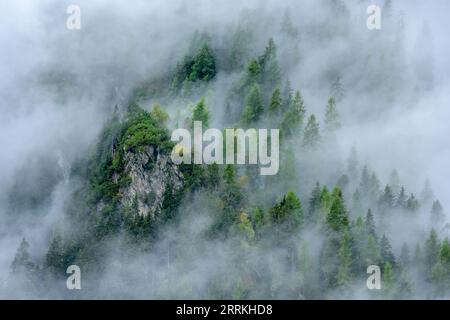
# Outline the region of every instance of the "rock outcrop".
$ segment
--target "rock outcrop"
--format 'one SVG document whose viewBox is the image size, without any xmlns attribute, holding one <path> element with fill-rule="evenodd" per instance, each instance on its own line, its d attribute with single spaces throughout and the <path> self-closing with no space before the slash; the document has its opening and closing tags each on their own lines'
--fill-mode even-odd
<svg viewBox="0 0 450 320">
<path fill-rule="evenodd" d="M 181 191 L 183 187 L 183 177 L 177 165 L 173 163 L 169 155 L 160 151 L 157 147 L 151 146 L 146 146 L 135 152 L 128 151 L 124 156 L 124 172 L 130 180 L 129 184 L 120 191 L 121 198 L 121 202 L 124 207 L 130 207 L 135 209 L 139 215 L 147 216 L 149 215 L 153 218 L 158 215 L 161 211 L 166 197 Z"/>
</svg>

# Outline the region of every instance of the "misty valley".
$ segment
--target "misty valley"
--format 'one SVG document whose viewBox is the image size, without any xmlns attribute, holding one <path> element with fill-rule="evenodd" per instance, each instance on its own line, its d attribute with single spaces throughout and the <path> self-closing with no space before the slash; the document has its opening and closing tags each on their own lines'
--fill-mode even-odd
<svg viewBox="0 0 450 320">
<path fill-rule="evenodd" d="M 5 50 L 0 82 L 0 140 L 4 146 L 0 160 L 0 298 L 5 299 L 408 299 L 450 299 L 449 179 L 448 106 L 449 102 L 448 49 L 444 42 L 446 21 L 438 18 L 450 5 L 439 1 L 426 9 L 400 1 L 384 0 L 375 5 L 377 27 L 369 27 L 367 8 L 373 1 L 355 0 L 250 1 L 244 5 L 236 1 L 200 1 L 196 6 L 184 0 L 140 2 L 135 7 L 121 0 L 107 5 L 100 1 L 78 1 L 72 15 L 63 4 L 52 0 L 23 7 L 13 2 L 5 5 L 5 31 L 0 31 L 0 43 Z M 177 314 L 207 316 L 222 310 L 179 303 Z M 248 306 L 237 304 L 226 312 L 247 312 Z M 66 13 L 71 27 L 59 18 Z"/>
</svg>

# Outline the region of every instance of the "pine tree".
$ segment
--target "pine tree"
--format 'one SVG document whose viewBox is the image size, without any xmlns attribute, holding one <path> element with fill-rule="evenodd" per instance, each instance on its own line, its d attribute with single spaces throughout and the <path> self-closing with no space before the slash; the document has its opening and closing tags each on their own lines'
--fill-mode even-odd
<svg viewBox="0 0 450 320">
<path fill-rule="evenodd" d="M 363 212 L 363 208 L 361 200 L 361 196 L 359 190 L 360 189 L 356 189 L 352 196 L 352 212 L 358 214 L 362 214 Z"/>
<path fill-rule="evenodd" d="M 341 78 L 339 77 L 338 76 L 332 84 L 330 89 L 331 93 L 331 96 L 338 102 L 339 102 L 343 99 L 345 95 L 343 87 L 341 82 Z"/>
<path fill-rule="evenodd" d="M 54 275 L 59 274 L 63 274 L 65 271 L 65 263 L 64 258 L 63 245 L 61 236 L 57 233 L 53 238 L 51 242 L 48 250 L 45 257 L 45 261 L 44 265 L 46 269 L 47 269 Z M 135 205 L 137 206 L 137 200 Z M 136 211 L 137 213 L 137 207 Z"/>
<path fill-rule="evenodd" d="M 317 215 L 320 208 L 320 202 L 321 190 L 320 186 L 318 182 L 316 182 L 316 184 L 314 188 L 311 193 L 311 195 L 309 199 L 308 214 L 306 218 L 307 222 L 317 223 L 319 219 L 318 219 Z"/>
<path fill-rule="evenodd" d="M 305 115 L 306 111 L 303 100 L 299 91 L 296 91 L 294 98 L 288 108 L 284 115 L 284 117 L 281 126 L 285 132 L 289 135 L 294 135 L 297 131 L 302 129 Z"/>
<path fill-rule="evenodd" d="M 298 197 L 292 192 L 288 192 L 283 198 L 280 202 L 270 209 L 269 215 L 271 222 L 275 225 L 278 232 L 287 235 L 291 234 L 295 230 L 299 228 L 303 225 L 304 219 L 304 215 L 301 203 Z"/>
<path fill-rule="evenodd" d="M 329 227 L 333 230 L 338 231 L 343 231 L 349 226 L 349 222 L 342 193 L 340 188 L 336 187 L 333 191 L 332 198 L 332 202 L 329 214 L 327 216 L 327 223 Z"/>
<path fill-rule="evenodd" d="M 369 171 L 367 166 L 364 166 L 362 170 L 360 184 L 359 189 L 364 198 L 368 197 L 370 195 L 371 189 L 371 180 Z"/>
<path fill-rule="evenodd" d="M 206 43 L 204 43 L 196 57 L 195 57 L 191 72 L 189 76 L 189 81 L 194 81 L 198 80 L 207 81 L 211 80 L 216 74 L 216 65 L 214 56 L 212 52 Z"/>
<path fill-rule="evenodd" d="M 282 103 L 281 92 L 279 88 L 276 88 L 273 92 L 271 97 L 269 105 L 268 110 L 270 114 L 275 115 L 279 114 L 282 106 Z"/>
<path fill-rule="evenodd" d="M 351 237 L 349 232 L 345 231 L 341 241 L 340 247 L 338 251 L 338 259 L 339 267 L 338 265 L 337 284 L 339 286 L 346 286 L 350 283 L 352 276 L 352 266 L 353 262 L 352 258 L 351 241 Z"/>
<path fill-rule="evenodd" d="M 311 115 L 309 119 L 305 128 L 304 133 L 303 145 L 308 147 L 315 148 L 319 145 L 320 139 L 319 124 L 318 124 L 314 115 Z"/>
<path fill-rule="evenodd" d="M 395 286 L 395 276 L 393 266 L 388 262 L 387 261 L 384 265 L 382 275 L 382 288 L 384 295 L 384 297 L 388 298 L 392 298 L 394 294 Z"/>
<path fill-rule="evenodd" d="M 169 119 L 169 115 L 163 109 L 159 104 L 155 104 L 153 107 L 151 112 L 150 113 L 151 117 L 158 123 L 165 125 Z"/>
<path fill-rule="evenodd" d="M 289 79 L 287 79 L 282 93 L 282 109 L 285 111 L 290 109 L 293 98 L 293 92 Z"/>
<path fill-rule="evenodd" d="M 201 121 L 202 123 L 203 128 L 205 128 L 209 127 L 209 119 L 210 117 L 209 112 L 206 106 L 205 100 L 203 97 L 198 104 L 194 107 L 192 121 Z M 193 122 L 192 125 L 193 127 Z"/>
<path fill-rule="evenodd" d="M 366 246 L 364 251 L 364 255 L 366 266 L 373 265 L 380 265 L 381 259 L 380 247 L 379 246 L 376 239 L 373 235 L 369 235 L 367 239 L 367 241 Z"/>
<path fill-rule="evenodd" d="M 390 186 L 388 185 L 386 185 L 384 191 L 379 200 L 379 205 L 381 212 L 392 209 L 394 206 L 394 202 L 395 200 L 394 195 Z"/>
<path fill-rule="evenodd" d="M 427 277 L 431 276 L 432 269 L 435 265 L 437 263 L 440 249 L 440 245 L 436 231 L 432 229 L 428 238 L 426 241 L 424 250 L 424 254 L 425 270 Z"/>
<path fill-rule="evenodd" d="M 261 69 L 260 65 L 256 59 L 251 59 L 247 67 L 247 71 L 248 77 L 249 78 L 251 82 L 256 82 L 261 73 Z"/>
<path fill-rule="evenodd" d="M 11 274 L 10 285 L 14 289 L 14 285 L 18 285 L 20 290 L 23 290 L 27 293 L 33 293 L 41 284 L 39 277 L 39 271 L 38 266 L 33 263 L 30 256 L 29 251 L 29 243 L 23 238 L 18 249 L 16 253 L 13 261 L 11 265 Z"/>
<path fill-rule="evenodd" d="M 409 197 L 406 202 L 406 206 L 407 210 L 411 211 L 412 212 L 416 212 L 419 208 L 419 203 L 417 199 L 415 197 L 413 193 Z"/>
<path fill-rule="evenodd" d="M 435 295 L 439 298 L 447 295 L 450 291 L 450 243 L 447 237 L 443 242 L 440 248 L 437 263 L 433 267 L 431 273 L 431 279 L 433 283 L 434 291 Z"/>
<path fill-rule="evenodd" d="M 246 106 L 242 117 L 245 124 L 250 124 L 254 122 L 258 121 L 263 111 L 263 103 L 259 86 L 255 83 L 251 88 L 249 94 L 246 99 Z"/>
<path fill-rule="evenodd" d="M 396 202 L 396 206 L 397 208 L 406 209 L 407 197 L 405 192 L 405 188 L 402 186 L 399 194 L 397 197 Z"/>
<path fill-rule="evenodd" d="M 437 201 L 434 201 L 431 210 L 431 220 L 432 224 L 436 226 L 443 223 L 445 220 L 445 215 L 442 207 L 439 200 L 435 200 Z"/>
<path fill-rule="evenodd" d="M 277 49 L 274 40 L 270 38 L 267 46 L 263 55 L 259 57 L 258 61 L 263 71 L 263 83 L 267 84 L 270 90 L 279 84 L 281 77 L 280 69 L 277 62 L 276 53 Z"/>
<path fill-rule="evenodd" d="M 375 223 L 373 215 L 371 209 L 368 209 L 368 211 L 366 215 L 365 224 L 365 226 L 367 234 L 372 236 L 376 239 L 377 239 Z"/>
<path fill-rule="evenodd" d="M 331 132 L 336 130 L 340 128 L 341 127 L 340 118 L 340 117 L 337 111 L 335 99 L 332 97 L 330 97 L 327 104 L 325 115 L 325 123 L 327 131 Z"/>
<path fill-rule="evenodd" d="M 390 263 L 389 264 L 393 267 L 397 266 L 396 265 L 395 257 L 393 253 L 392 254 L 392 249 L 389 241 L 387 237 L 383 233 L 380 244 L 380 251 L 382 260 L 384 264 Z"/>
<path fill-rule="evenodd" d="M 389 178 L 389 184 L 394 194 L 398 194 L 400 191 L 400 178 L 397 170 L 393 170 L 390 175 Z"/>
<path fill-rule="evenodd" d="M 229 164 L 228 163 L 225 167 L 224 172 L 224 176 L 223 178 L 227 185 L 234 185 L 236 182 L 235 172 L 235 168 L 233 165 Z"/>
</svg>

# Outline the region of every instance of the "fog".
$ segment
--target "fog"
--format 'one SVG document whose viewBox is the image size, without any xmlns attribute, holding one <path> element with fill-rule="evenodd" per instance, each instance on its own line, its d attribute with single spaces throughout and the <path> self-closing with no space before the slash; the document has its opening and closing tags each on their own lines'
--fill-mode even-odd
<svg viewBox="0 0 450 320">
<path fill-rule="evenodd" d="M 165 1 L 161 0 L 111 1 L 1 0 L 0 64 L 0 297 L 30 297 L 25 289 L 7 290 L 12 260 L 23 237 L 28 240 L 32 257 L 39 263 L 43 261 L 56 226 L 64 220 L 66 206 L 73 198 L 73 193 L 82 183 L 70 169 L 87 156 L 116 106 L 124 107 L 135 89 L 144 82 L 169 78 L 188 50 L 195 32 L 207 33 L 213 50 L 222 52 L 236 28 L 249 26 L 251 31 L 245 56 L 240 57 L 243 64 L 262 53 L 270 36 L 276 41 L 279 65 L 284 79 L 289 79 L 294 90 L 301 89 L 308 115 L 315 113 L 322 122 L 331 85 L 337 76 L 341 79 L 345 96 L 338 103 L 342 127 L 332 141 L 326 141 L 323 153 L 304 153 L 289 140 L 283 142 L 293 144 L 299 181 L 292 181 L 306 211 L 308 198 L 316 180 L 332 188 L 345 169 L 347 159 L 353 146 L 357 149 L 360 167 L 366 164 L 379 175 L 382 190 L 395 168 L 408 193 L 420 194 L 425 180 L 429 178 L 435 195 L 448 215 L 450 205 L 450 141 L 450 95 L 450 43 L 448 39 L 450 3 L 444 0 L 432 1 L 393 1 L 389 19 L 382 8 L 382 29 L 371 31 L 366 28 L 366 7 L 373 3 L 383 6 L 384 1 L 345 1 L 349 10 L 338 14 L 326 0 L 278 1 Z M 282 274 L 287 267 L 277 255 L 281 254 L 277 248 L 263 245 L 254 252 L 235 254 L 235 240 L 205 240 L 203 236 L 210 225 L 214 213 L 205 194 L 196 194 L 182 201 L 180 208 L 181 219 L 174 225 L 163 227 L 156 243 L 150 252 L 125 258 L 119 249 L 122 238 L 111 240 L 110 249 L 105 257 L 106 271 L 83 278 L 84 290 L 79 296 L 94 298 L 208 298 L 216 295 L 205 290 L 216 277 L 227 279 L 239 275 L 243 266 L 258 273 L 266 271 L 260 266 L 270 266 L 272 275 Z M 206 93 L 201 88 L 187 97 L 149 98 L 142 106 L 149 111 L 153 103 L 159 102 L 171 116 L 170 130 L 192 112 L 192 106 L 204 95 L 210 109 L 212 126 L 221 129 L 231 123 L 224 120 L 225 100 L 234 82 L 242 76 L 240 72 L 220 70 Z M 404 240 L 414 244 L 423 239 L 430 209 L 423 207 L 424 215 L 404 229 L 404 220 L 391 220 L 387 233 L 397 255 Z M 308 243 L 312 261 L 318 260 L 322 240 L 318 232 L 308 230 L 297 242 Z M 66 8 L 71 3 L 81 7 L 81 30 L 66 29 Z M 280 190 L 265 190 L 263 195 L 253 195 L 253 190 L 247 190 L 251 198 L 267 208 L 283 195 Z M 281 25 L 287 11 L 299 34 L 293 41 L 281 33 Z M 250 294 L 250 298 L 283 298 L 282 293 L 269 297 L 257 296 L 267 283 L 261 281 Z M 352 297 L 365 298 L 365 281 L 355 285 Z M 285 278 L 277 280 L 281 287 L 295 280 L 290 272 Z M 63 292 L 58 297 L 77 297 L 78 293 Z M 271 179 L 285 179 L 279 175 Z M 178 258 L 171 262 L 171 254 Z"/>
</svg>

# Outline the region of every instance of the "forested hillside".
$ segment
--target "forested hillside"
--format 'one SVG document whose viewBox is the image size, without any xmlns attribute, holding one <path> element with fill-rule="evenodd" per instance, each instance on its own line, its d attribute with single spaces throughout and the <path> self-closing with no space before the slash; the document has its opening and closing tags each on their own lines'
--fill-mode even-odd
<svg viewBox="0 0 450 320">
<path fill-rule="evenodd" d="M 69 166 L 54 158 L 44 168 L 30 184 L 31 164 L 23 167 L 7 192 L 7 221 L 32 213 L 34 226 L 45 220 L 48 226 L 44 238 L 19 232 L 21 241 L 9 263 L 11 267 L 3 288 L 17 296 L 63 298 L 312 299 L 377 299 L 445 298 L 450 296 L 450 243 L 443 190 L 434 189 L 426 171 L 407 163 L 419 150 L 402 144 L 386 132 L 392 118 L 417 109 L 416 103 L 436 88 L 431 76 L 425 78 L 406 52 L 405 22 L 396 7 L 386 0 L 383 9 L 383 30 L 373 32 L 365 29 L 365 1 L 318 1 L 323 12 L 315 17 L 297 16 L 300 4 L 289 7 L 278 5 L 274 13 L 262 6 L 243 10 L 230 21 L 213 23 L 211 28 L 199 24 L 186 32 L 174 51 L 154 73 L 139 73 L 133 81 L 126 65 L 121 70 L 94 65 L 107 73 L 85 85 L 82 72 L 70 74 L 63 70 L 44 69 L 36 79 L 36 85 L 63 107 L 75 92 L 94 90 L 103 76 L 109 80 L 100 91 L 106 96 L 101 103 L 104 116 L 93 139 L 71 157 Z M 202 121 L 203 129 L 250 128 L 280 129 L 280 161 L 278 174 L 261 176 L 258 165 L 204 164 L 175 164 L 170 156 L 175 144 L 170 138 L 173 130 L 179 128 L 192 130 L 194 121 Z M 66 290 L 66 268 L 71 265 L 80 266 L 83 290 Z M 52 220 L 44 218 L 52 206 L 51 190 L 62 184 L 67 191 Z M 381 290 L 369 290 L 367 267 L 379 266 L 381 273 Z M 306 0 L 303 10 L 309 9 L 315 4 Z"/>
</svg>

